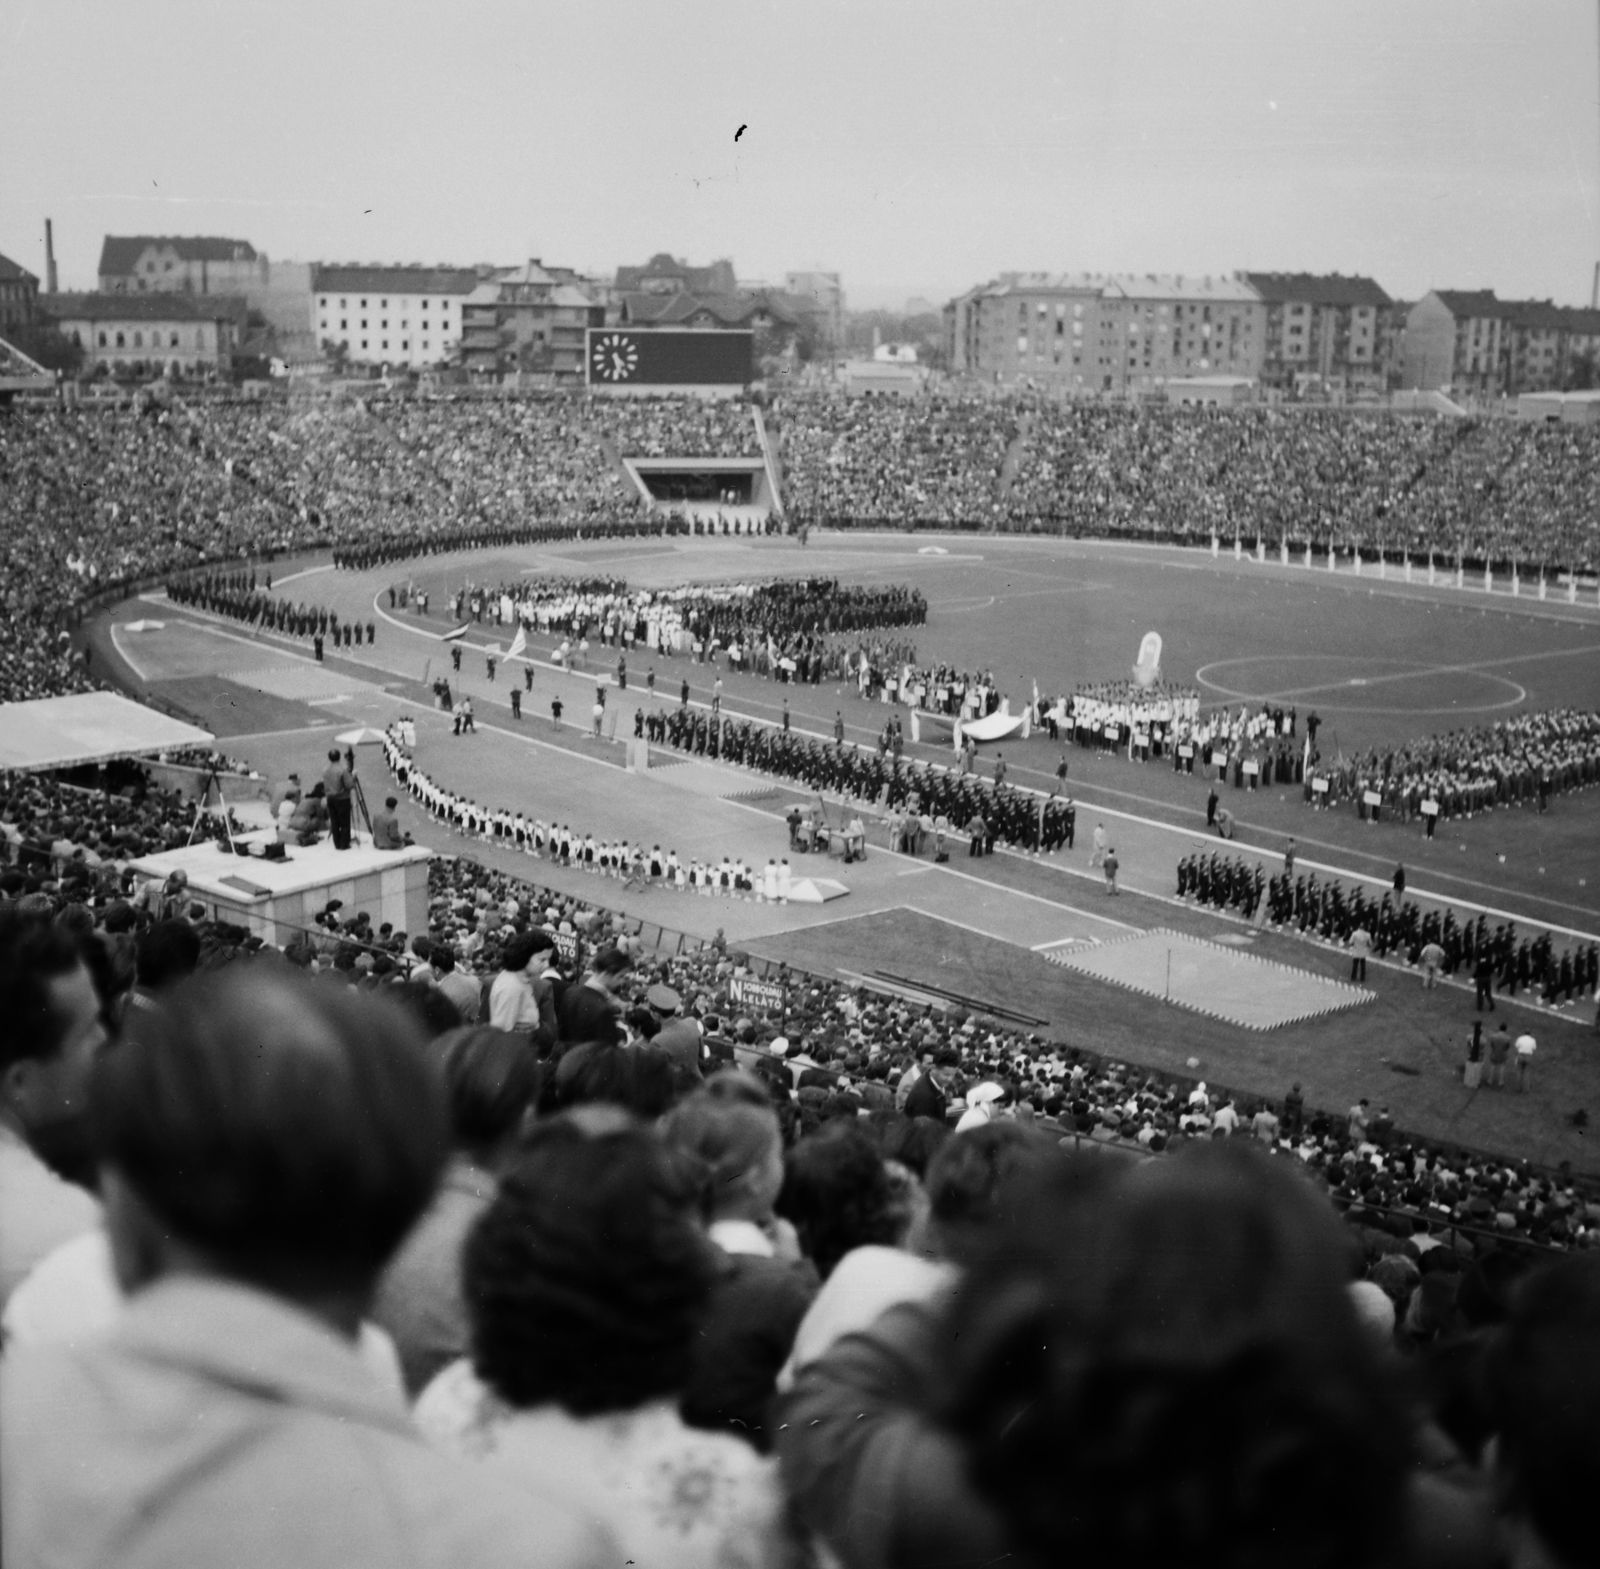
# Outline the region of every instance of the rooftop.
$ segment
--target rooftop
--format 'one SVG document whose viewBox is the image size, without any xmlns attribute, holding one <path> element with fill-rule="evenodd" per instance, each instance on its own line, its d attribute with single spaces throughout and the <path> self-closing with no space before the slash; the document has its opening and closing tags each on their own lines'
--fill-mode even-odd
<svg viewBox="0 0 1600 1569">
<path fill-rule="evenodd" d="M 406 295 L 467 295 L 476 288 L 480 280 L 476 269 L 455 267 L 332 265 L 317 264 L 312 267 L 311 292 L 358 292 Z"/>
<path fill-rule="evenodd" d="M 39 279 L 29 271 L 0 253 L 0 282 L 30 281 L 36 285 Z"/>
<path fill-rule="evenodd" d="M 136 294 L 60 293 L 40 298 L 39 307 L 56 320 L 112 320 L 168 323 L 228 320 L 242 323 L 248 310 L 247 300 L 237 296 L 172 293 Z"/>
<path fill-rule="evenodd" d="M 1394 302 L 1374 280 L 1360 275 L 1248 272 L 1242 275 L 1267 303 L 1302 303 L 1320 306 L 1386 307 Z"/>
<path fill-rule="evenodd" d="M 104 237 L 98 271 L 101 276 L 131 274 L 139 258 L 151 247 L 171 249 L 179 260 L 213 262 L 251 262 L 258 259 L 254 247 L 247 241 L 215 236 L 108 236 Z"/>
</svg>

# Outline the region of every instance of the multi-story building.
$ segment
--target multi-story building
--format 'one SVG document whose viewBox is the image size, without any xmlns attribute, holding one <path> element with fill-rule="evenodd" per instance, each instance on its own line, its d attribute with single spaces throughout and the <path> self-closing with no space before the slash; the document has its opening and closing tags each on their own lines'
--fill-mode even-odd
<svg viewBox="0 0 1600 1569">
<path fill-rule="evenodd" d="M 1385 355 L 1391 351 L 1395 333 L 1393 301 L 1373 279 L 1360 276 L 1251 272 L 1240 275 L 1253 287 L 1265 305 L 1262 384 L 1284 391 L 1304 390 L 1310 385 L 1369 392 L 1385 390 L 1391 365 Z"/>
<path fill-rule="evenodd" d="M 641 267 L 618 267 L 612 291 L 607 324 L 636 327 L 752 330 L 781 339 L 783 348 L 792 347 L 804 323 L 813 323 L 818 337 L 826 341 L 829 330 L 824 302 L 815 295 L 778 290 L 764 283 L 737 282 L 731 260 L 720 259 L 705 267 L 693 267 L 662 252 Z M 842 294 L 838 296 L 837 328 L 842 333 Z M 769 340 L 762 352 L 774 351 L 780 346 Z"/>
<path fill-rule="evenodd" d="M 945 345 L 952 372 L 970 374 L 1001 384 L 1033 383 L 1080 391 L 1091 387 L 1099 328 L 1099 306 L 1106 279 L 1101 274 L 1006 273 L 945 306 Z"/>
<path fill-rule="evenodd" d="M 37 307 L 39 280 L 34 274 L 0 254 L 0 336 L 31 326 L 34 320 Z"/>
<path fill-rule="evenodd" d="M 416 368 L 442 364 L 454 356 L 461 339 L 463 305 L 481 281 L 472 268 L 404 266 L 391 267 L 326 265 L 313 265 L 311 277 L 311 327 L 324 351 L 342 352 L 351 364 Z"/>
<path fill-rule="evenodd" d="M 1403 382 L 1406 387 L 1450 390 L 1458 395 L 1489 399 L 1590 383 L 1600 367 L 1600 311 L 1558 306 L 1549 301 L 1500 301 L 1491 290 L 1461 291 L 1435 289 L 1411 307 L 1406 319 Z"/>
<path fill-rule="evenodd" d="M 93 293 L 47 295 L 41 305 L 65 337 L 81 346 L 86 366 L 131 371 L 227 374 L 246 327 L 247 303 L 240 297 L 175 293 L 119 294 Z"/>
<path fill-rule="evenodd" d="M 246 296 L 268 284 L 269 262 L 248 241 L 211 236 L 106 236 L 98 267 L 98 287 L 101 293 L 123 294 L 173 292 L 206 295 Z"/>
<path fill-rule="evenodd" d="M 1174 275 L 1009 273 L 956 299 L 945 307 L 946 346 L 952 371 L 1003 384 L 1025 384 L 1073 394 L 1152 392 L 1171 378 L 1204 375 L 1258 376 L 1260 372 L 1264 307 L 1256 291 L 1239 279 Z"/>
<path fill-rule="evenodd" d="M 1256 290 L 1239 278 L 1152 274 L 1112 276 L 1102 292 L 1097 363 L 1098 391 L 1117 393 L 1150 393 L 1174 377 L 1215 376 L 1259 378 L 1262 362 L 1265 308 Z"/>
<path fill-rule="evenodd" d="M 555 384 L 583 383 L 586 328 L 606 325 L 605 293 L 570 268 L 547 267 L 536 257 L 521 267 L 499 269 L 484 280 L 461 302 L 461 362 L 470 372 L 491 375 L 519 374 Z"/>
</svg>

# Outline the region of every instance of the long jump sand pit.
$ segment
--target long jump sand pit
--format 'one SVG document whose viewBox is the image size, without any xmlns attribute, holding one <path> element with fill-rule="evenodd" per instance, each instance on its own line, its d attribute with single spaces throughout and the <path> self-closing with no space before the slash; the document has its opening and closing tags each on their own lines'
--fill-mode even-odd
<svg viewBox="0 0 1600 1569">
<path fill-rule="evenodd" d="M 1051 962 L 1249 1029 L 1263 1031 L 1371 1002 L 1376 995 L 1372 991 L 1159 927 L 1092 946 L 1047 954 Z"/>
</svg>

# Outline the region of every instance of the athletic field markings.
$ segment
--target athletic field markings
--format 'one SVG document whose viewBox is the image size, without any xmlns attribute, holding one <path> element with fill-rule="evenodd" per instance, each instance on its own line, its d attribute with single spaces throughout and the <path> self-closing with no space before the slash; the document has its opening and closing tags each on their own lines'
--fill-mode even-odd
<svg viewBox="0 0 1600 1569">
<path fill-rule="evenodd" d="M 284 584 L 296 581 L 310 576 L 333 571 L 336 567 L 330 562 L 321 565 L 305 568 L 276 580 L 271 589 L 264 590 L 264 592 L 273 593 Z"/>
<path fill-rule="evenodd" d="M 1276 665 L 1310 662 L 1331 664 L 1366 658 L 1375 663 L 1404 664 L 1408 662 L 1382 656 L 1314 654 L 1273 656 L 1267 655 L 1240 656 L 1208 663 L 1195 671 L 1196 681 L 1222 696 L 1245 702 L 1278 702 L 1411 680 L 1424 681 L 1451 674 L 1473 675 L 1508 688 L 1516 695 L 1503 700 L 1464 706 L 1457 704 L 1399 708 L 1378 708 L 1362 705 L 1359 711 L 1364 714 L 1422 715 L 1484 713 L 1515 706 L 1527 700 L 1525 687 L 1484 667 L 1472 665 L 1436 666 L 1413 664 L 1407 669 L 1363 677 L 1345 677 L 1307 686 L 1260 693 L 1244 692 L 1225 687 L 1212 680 L 1209 673 L 1231 666 L 1260 664 L 1266 661 Z"/>
<path fill-rule="evenodd" d="M 1480 661 L 1433 666 L 1421 666 L 1366 678 L 1361 684 L 1370 686 L 1450 674 L 1478 674 L 1502 681 L 1522 694 L 1518 701 L 1526 699 L 1526 690 L 1516 683 L 1493 673 L 1499 667 L 1600 653 L 1600 643 L 1577 648 L 1533 652 Z M 1206 673 L 1233 665 L 1258 663 L 1267 659 L 1276 664 L 1361 658 L 1365 656 L 1313 655 L 1264 655 L 1244 656 L 1211 662 L 1196 670 L 1196 680 L 1218 692 L 1247 701 L 1274 701 L 1340 690 L 1353 683 L 1343 680 L 1269 693 L 1253 694 L 1232 691 L 1209 680 Z M 1372 656 L 1381 662 L 1402 663 L 1384 656 Z"/>
<path fill-rule="evenodd" d="M 126 663 L 138 680 L 147 686 L 151 684 L 152 679 L 143 667 L 126 649 L 119 634 L 125 627 L 114 624 L 110 627 L 110 638 L 114 649 L 122 660 Z"/>
<path fill-rule="evenodd" d="M 913 905 L 899 906 L 913 914 L 949 925 L 976 935 L 1014 947 L 1022 946 L 1012 938 L 985 929 L 975 924 L 949 915 L 932 912 Z"/>
</svg>

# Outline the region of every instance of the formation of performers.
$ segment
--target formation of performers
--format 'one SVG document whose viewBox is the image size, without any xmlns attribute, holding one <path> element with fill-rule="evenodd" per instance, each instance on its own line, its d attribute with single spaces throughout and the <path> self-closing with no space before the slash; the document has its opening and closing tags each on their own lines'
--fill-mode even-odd
<svg viewBox="0 0 1600 1569">
<path fill-rule="evenodd" d="M 523 812 L 479 805 L 472 799 L 438 785 L 414 760 L 415 731 L 413 722 L 403 719 L 393 722 L 385 733 L 384 758 L 399 786 L 434 819 L 463 835 L 597 876 L 646 882 L 676 892 L 787 903 L 791 892 L 793 872 L 788 859 L 771 857 L 764 868 L 726 854 L 718 861 L 680 858 L 675 849 L 604 839 L 562 823 L 527 817 Z"/>
<path fill-rule="evenodd" d="M 339 619 L 338 612 L 272 595 L 270 571 L 259 585 L 256 572 L 239 570 L 170 580 L 166 586 L 169 599 L 177 604 L 194 606 L 236 621 L 286 635 L 312 639 L 320 649 L 323 639 L 338 647 L 355 647 L 375 642 L 375 622 Z"/>
<path fill-rule="evenodd" d="M 1600 712 L 1565 709 L 1523 713 L 1504 720 L 1410 741 L 1401 747 L 1338 762 L 1318 771 L 1328 782 L 1327 796 L 1333 800 L 1355 799 L 1362 818 L 1386 812 L 1406 822 L 1418 817 L 1448 820 L 1503 806 L 1535 803 L 1542 812 L 1553 795 L 1585 788 L 1600 780 Z M 1377 794 L 1376 806 L 1366 798 Z"/>
<path fill-rule="evenodd" d="M 838 740 L 829 744 L 776 726 L 683 708 L 644 714 L 645 738 L 679 750 L 748 767 L 801 784 L 807 788 L 929 817 L 992 847 L 997 841 L 1017 848 L 1045 852 L 1074 847 L 1077 809 L 1071 799 L 1059 794 L 1046 798 L 994 781 L 979 779 L 961 769 L 904 761 L 882 735 L 876 751 Z"/>
<path fill-rule="evenodd" d="M 1540 996 L 1548 1005 L 1593 996 L 1600 981 L 1600 946 L 1577 944 L 1557 950 L 1551 934 L 1519 935 L 1514 922 L 1491 923 L 1485 914 L 1459 921 L 1452 909 L 1426 909 L 1405 897 L 1403 871 L 1397 875 L 1395 888 L 1380 895 L 1310 873 L 1296 874 L 1291 867 L 1268 878 L 1258 858 L 1197 853 L 1184 856 L 1177 866 L 1178 897 L 1254 919 L 1259 909 L 1268 924 L 1338 945 L 1347 945 L 1358 931 L 1364 931 L 1375 957 L 1396 953 L 1407 962 L 1450 976 L 1465 970 L 1491 1004 L 1495 990 L 1513 997 L 1519 989 Z"/>
<path fill-rule="evenodd" d="M 549 521 L 506 528 L 458 528 L 429 533 L 400 533 L 334 550 L 334 565 L 340 569 L 363 570 L 395 561 L 458 551 L 572 540 L 636 539 L 735 532 L 735 525 L 726 519 L 709 521 L 654 511 L 647 513 L 624 512 L 614 515 L 587 514 L 579 521 Z M 741 516 L 736 522 L 737 532 L 771 534 L 782 532 L 782 520 L 774 516 L 762 519 Z"/>
</svg>

